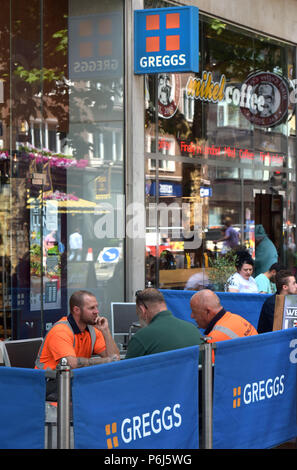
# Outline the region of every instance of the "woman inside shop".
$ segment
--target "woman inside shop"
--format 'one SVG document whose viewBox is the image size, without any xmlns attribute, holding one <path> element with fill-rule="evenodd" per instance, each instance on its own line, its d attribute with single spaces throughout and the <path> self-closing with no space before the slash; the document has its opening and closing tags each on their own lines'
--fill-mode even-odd
<svg viewBox="0 0 297 470">
<path fill-rule="evenodd" d="M 252 276 L 254 267 L 254 262 L 252 258 L 248 252 L 244 251 L 245 252 L 238 252 L 237 256 L 236 265 L 237 272 L 228 278 L 225 288 L 225 291 L 233 292 L 248 293 L 258 293 L 258 288 L 256 282 Z"/>
</svg>

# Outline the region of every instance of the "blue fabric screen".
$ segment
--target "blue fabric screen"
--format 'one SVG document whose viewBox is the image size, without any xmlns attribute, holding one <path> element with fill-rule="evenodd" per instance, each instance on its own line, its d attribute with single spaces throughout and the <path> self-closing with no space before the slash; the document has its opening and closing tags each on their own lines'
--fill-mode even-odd
<svg viewBox="0 0 297 470">
<path fill-rule="evenodd" d="M 221 301 L 221 303 L 224 308 L 232 313 L 238 314 L 242 316 L 252 323 L 255 328 L 257 328 L 258 320 L 263 303 L 269 295 L 265 294 L 256 294 L 234 293 L 216 292 Z M 161 290 L 165 298 L 169 310 L 178 318 L 196 323 L 191 317 L 190 300 L 195 293 L 195 291 L 181 290 Z"/>
<path fill-rule="evenodd" d="M 1 418 L 0 435 L 0 449 L 44 449 L 45 402 L 45 378 L 44 371 L 19 368 L 0 367 L 0 414 Z"/>
<path fill-rule="evenodd" d="M 74 370 L 72 391 L 73 403 L 74 443 L 76 448 L 81 449 L 161 449 L 185 449 L 198 448 L 198 364 L 199 348 L 196 346 L 158 354 L 80 369 Z"/>
<path fill-rule="evenodd" d="M 216 343 L 214 373 L 213 432 L 213 449 L 244 449 L 269 448 L 296 437 L 297 433 L 296 420 L 296 375 L 297 329 L 293 329 L 226 341 Z"/>
</svg>

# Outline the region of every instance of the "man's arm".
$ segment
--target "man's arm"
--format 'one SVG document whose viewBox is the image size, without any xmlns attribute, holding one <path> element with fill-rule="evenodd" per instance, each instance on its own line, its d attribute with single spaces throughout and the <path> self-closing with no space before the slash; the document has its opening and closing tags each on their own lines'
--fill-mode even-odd
<svg viewBox="0 0 297 470">
<path fill-rule="evenodd" d="M 134 334 L 129 342 L 125 358 L 126 359 L 134 358 L 144 356 L 146 353 L 145 347 L 139 339 Z"/>
<path fill-rule="evenodd" d="M 98 317 L 98 318 L 94 327 L 98 329 L 102 334 L 104 338 L 106 347 L 105 350 L 100 353 L 101 358 L 113 357 L 111 356 L 117 356 L 119 360 L 120 358 L 120 353 L 118 348 L 112 336 L 109 328 L 107 319 L 104 317 Z"/>
<path fill-rule="evenodd" d="M 66 357 L 68 364 L 72 369 L 77 368 L 86 367 L 99 364 L 103 364 L 112 362 L 117 361 L 119 360 L 117 355 L 114 355 L 110 357 L 102 357 L 96 356 L 89 358 L 70 356 Z"/>
</svg>

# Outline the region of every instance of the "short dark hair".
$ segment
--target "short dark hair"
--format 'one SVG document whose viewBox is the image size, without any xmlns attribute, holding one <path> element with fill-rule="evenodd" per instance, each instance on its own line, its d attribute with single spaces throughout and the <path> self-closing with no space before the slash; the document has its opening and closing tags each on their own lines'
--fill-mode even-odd
<svg viewBox="0 0 297 470">
<path fill-rule="evenodd" d="M 283 287 L 283 285 L 288 285 L 288 278 L 293 276 L 294 277 L 293 273 L 289 270 L 280 270 L 280 271 L 276 273 L 276 277 L 275 282 L 278 295 L 281 291 Z"/>
<path fill-rule="evenodd" d="M 248 251 L 244 250 L 241 250 L 236 253 L 236 260 L 235 265 L 237 270 L 240 271 L 240 270 L 245 263 L 249 264 L 252 266 L 254 266 L 254 261 Z"/>
<path fill-rule="evenodd" d="M 152 288 L 145 288 L 147 289 L 140 290 L 135 293 L 136 299 L 136 303 L 137 305 L 141 304 L 146 305 L 146 303 L 165 303 L 165 300 L 163 295 L 158 289 Z"/>
<path fill-rule="evenodd" d="M 274 271 L 279 272 L 281 270 L 283 270 L 282 266 L 278 263 L 274 263 L 269 269 L 269 271 L 276 270 Z"/>
<path fill-rule="evenodd" d="M 74 307 L 77 306 L 80 308 L 82 308 L 84 304 L 84 300 L 85 296 L 97 297 L 94 294 L 88 291 L 84 290 L 80 290 L 75 292 L 71 295 L 69 302 L 70 310 L 70 312 L 72 312 Z"/>
</svg>

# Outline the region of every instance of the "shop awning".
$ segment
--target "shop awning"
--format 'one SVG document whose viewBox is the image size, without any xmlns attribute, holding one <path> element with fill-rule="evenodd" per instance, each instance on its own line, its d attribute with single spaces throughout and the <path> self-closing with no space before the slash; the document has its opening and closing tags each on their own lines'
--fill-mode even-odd
<svg viewBox="0 0 297 470">
<path fill-rule="evenodd" d="M 48 203 L 52 203 L 53 206 L 56 205 L 59 213 L 78 213 L 82 212 L 87 213 L 85 212 L 93 213 L 96 207 L 96 202 L 94 202 L 80 198 L 74 199 L 56 199 L 47 197 L 43 199 L 43 206 L 46 206 Z M 34 208 L 38 207 L 41 203 L 41 198 L 34 198 L 30 197 L 32 198 L 28 198 L 26 207 L 29 209 L 34 207 Z"/>
</svg>

